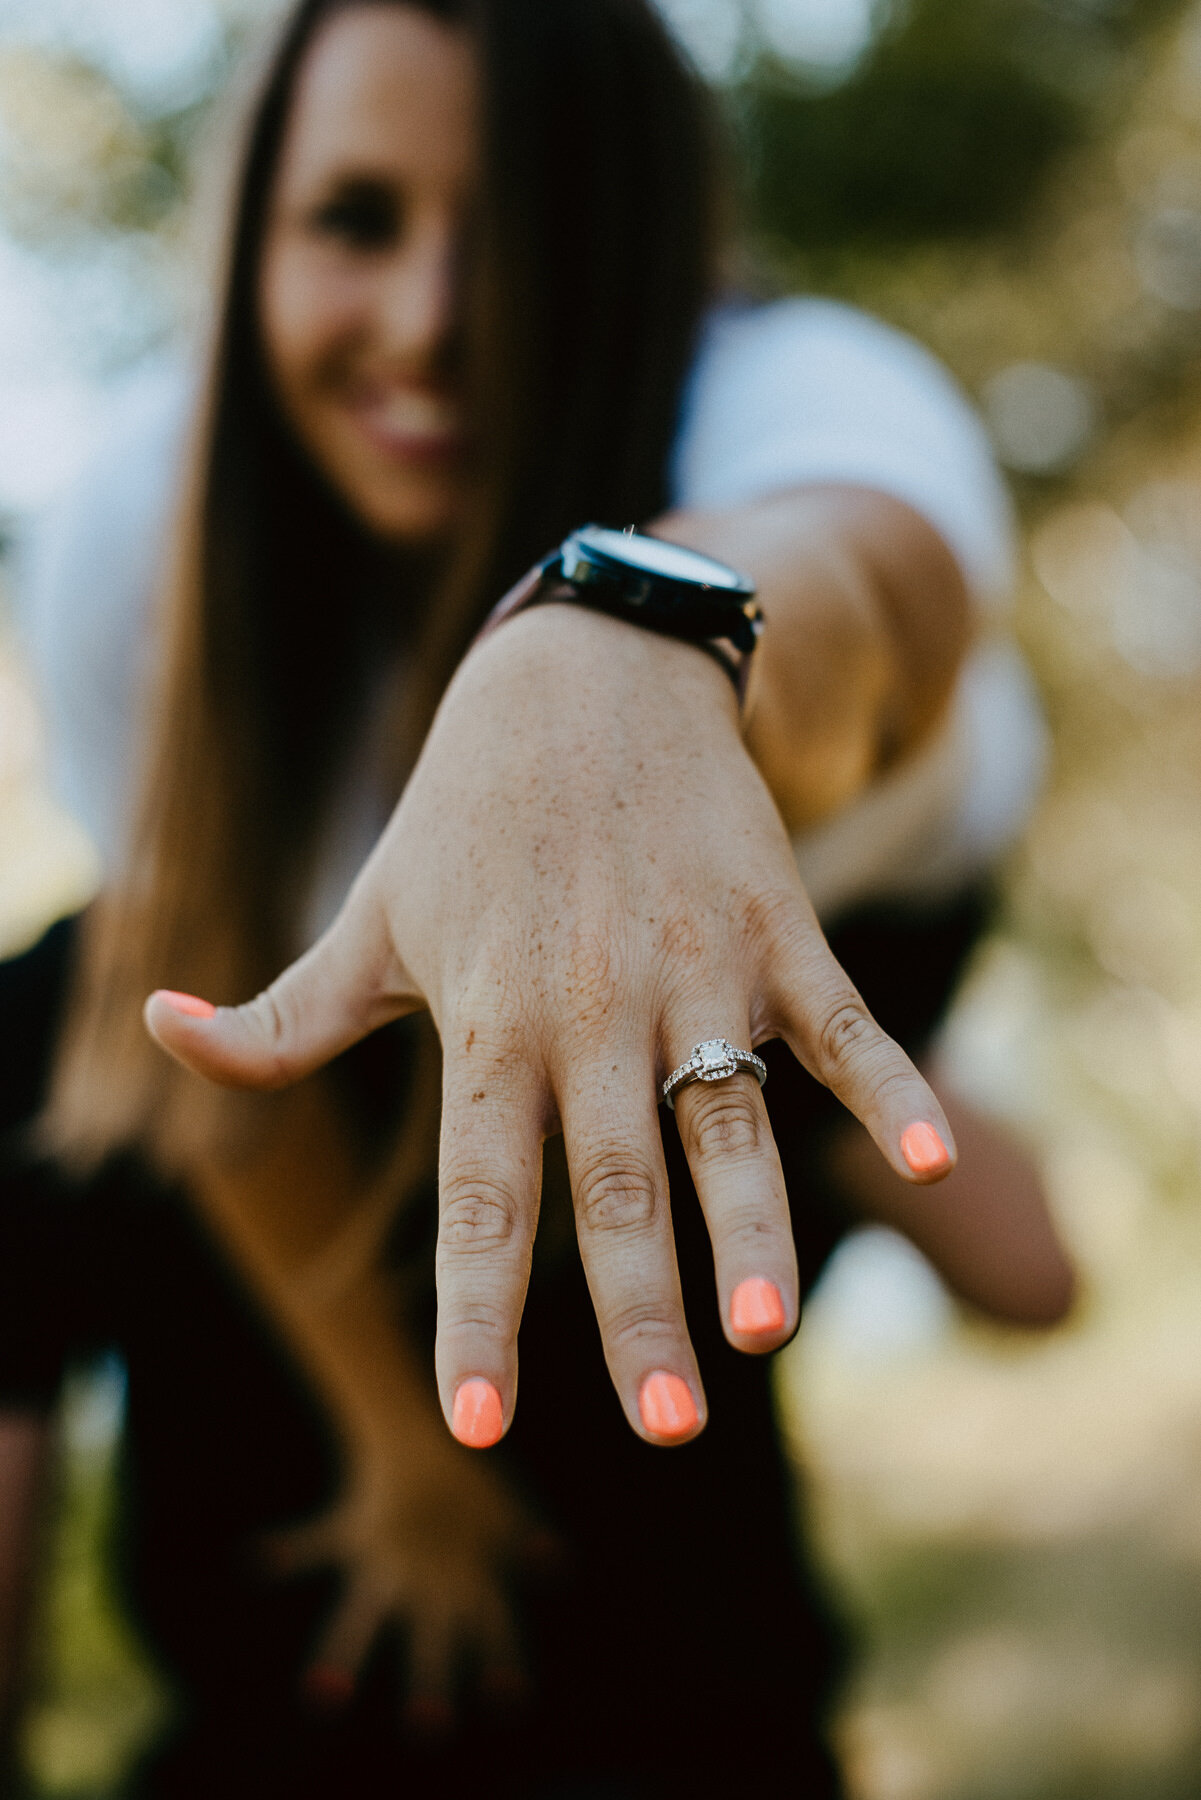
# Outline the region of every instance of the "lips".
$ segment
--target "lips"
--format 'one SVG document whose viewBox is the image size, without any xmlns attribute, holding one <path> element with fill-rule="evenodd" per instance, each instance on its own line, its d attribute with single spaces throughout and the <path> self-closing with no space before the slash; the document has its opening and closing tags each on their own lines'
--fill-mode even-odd
<svg viewBox="0 0 1201 1800">
<path fill-rule="evenodd" d="M 460 410 L 452 398 L 422 387 L 392 386 L 362 392 L 350 402 L 350 410 L 357 424 L 377 450 L 396 460 L 442 462 L 455 459 L 463 451 L 464 439 Z"/>
</svg>

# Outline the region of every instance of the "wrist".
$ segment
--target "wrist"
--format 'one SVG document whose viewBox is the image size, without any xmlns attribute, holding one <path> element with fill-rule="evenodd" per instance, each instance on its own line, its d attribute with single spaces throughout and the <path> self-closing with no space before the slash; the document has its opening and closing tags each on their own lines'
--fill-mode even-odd
<svg viewBox="0 0 1201 1800">
<path fill-rule="evenodd" d="M 751 580 L 727 564 L 699 550 L 657 536 L 591 525 L 578 528 L 522 577 L 495 606 L 476 638 L 485 638 L 522 611 L 550 603 L 573 604 L 655 634 L 689 643 L 703 650 L 730 679 L 741 705 L 763 620 Z"/>
<path fill-rule="evenodd" d="M 590 698 L 609 709 L 662 712 L 665 707 L 687 708 L 698 723 L 726 719 L 737 734 L 740 728 L 738 699 L 725 671 L 698 645 L 662 635 L 568 602 L 553 600 L 509 618 L 503 630 L 476 639 L 451 687 L 483 691 L 508 708 L 543 707 L 550 712 L 565 701 L 574 706 Z"/>
</svg>

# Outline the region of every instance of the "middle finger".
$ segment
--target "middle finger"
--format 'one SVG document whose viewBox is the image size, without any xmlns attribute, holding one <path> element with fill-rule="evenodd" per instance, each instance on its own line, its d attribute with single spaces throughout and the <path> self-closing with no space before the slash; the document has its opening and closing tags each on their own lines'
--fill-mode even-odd
<svg viewBox="0 0 1201 1800">
<path fill-rule="evenodd" d="M 657 1112 L 655 1076 L 647 1045 L 610 1039 L 599 1047 L 594 1039 L 556 1082 L 582 1260 L 599 1324 L 610 1374 L 631 1426 L 648 1441 L 663 1444 L 683 1443 L 699 1433 L 705 1422 L 704 1394 L 684 1315 Z"/>
</svg>

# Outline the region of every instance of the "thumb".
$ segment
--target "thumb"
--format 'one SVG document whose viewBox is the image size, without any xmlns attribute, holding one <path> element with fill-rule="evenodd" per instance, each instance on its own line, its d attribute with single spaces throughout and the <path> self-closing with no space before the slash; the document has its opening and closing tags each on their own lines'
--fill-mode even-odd
<svg viewBox="0 0 1201 1800">
<path fill-rule="evenodd" d="M 283 1088 L 306 1076 L 373 1031 L 424 1004 L 423 998 L 398 962 L 384 922 L 365 932 L 360 908 L 357 915 L 344 910 L 315 945 L 250 1002 L 234 1007 L 215 1007 L 205 999 L 164 989 L 156 990 L 146 1002 L 143 1019 L 152 1037 L 180 1063 L 213 1081 L 226 1086 L 263 1089 Z"/>
</svg>

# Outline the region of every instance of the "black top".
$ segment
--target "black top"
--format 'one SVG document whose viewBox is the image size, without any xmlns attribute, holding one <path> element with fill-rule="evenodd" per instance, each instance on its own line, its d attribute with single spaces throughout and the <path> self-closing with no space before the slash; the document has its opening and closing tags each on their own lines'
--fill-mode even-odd
<svg viewBox="0 0 1201 1800">
<path fill-rule="evenodd" d="M 772 1410 L 768 1361 L 733 1353 L 720 1333 L 708 1240 L 670 1116 L 662 1114 L 684 1295 L 709 1402 L 710 1424 L 697 1442 L 666 1452 L 630 1432 L 610 1384 L 577 1253 L 535 1270 L 521 1333 L 521 1399 L 510 1435 L 492 1456 L 527 1493 L 570 1550 L 563 1569 L 519 1597 L 536 1698 L 523 1713 L 500 1718 L 471 1703 L 450 1738 L 428 1748 L 405 1737 L 397 1722 L 404 1644 L 380 1643 L 349 1709 L 331 1718 L 305 1705 L 299 1681 L 336 1596 L 335 1576 L 271 1577 L 255 1550 L 265 1533 L 317 1512 L 337 1491 L 337 1454 L 318 1409 L 274 1334 L 182 1195 L 158 1187 L 132 1162 L 116 1163 L 80 1192 L 28 1160 L 11 1134 L 0 1170 L 0 1403 L 49 1406 L 67 1363 L 115 1348 L 129 1375 L 117 1563 L 133 1621 L 181 1699 L 177 1721 L 127 1791 L 156 1796 L 255 1796 L 255 1800 L 351 1800 L 388 1789 L 417 1796 L 660 1797 L 777 1790 L 822 1800 L 840 1792 L 821 1734 L 827 1700 L 842 1663 L 839 1636 L 798 1547 L 793 1474 L 783 1455 Z M 925 1035 L 980 924 L 975 901 L 935 920 L 862 920 L 837 946 L 859 977 L 890 969 L 894 1031 L 912 1044 Z M 41 1095 L 73 938 L 70 924 L 58 927 L 28 956 L 0 967 L 0 1094 L 8 1127 L 28 1117 Z M 803 1291 L 814 1281 L 842 1226 L 816 1172 L 815 1146 L 839 1108 L 777 1045 L 769 1045 L 766 1095 L 792 1195 Z M 557 1401 L 568 1383 L 574 1396 L 569 1426 Z M 432 1353 L 432 1292 L 422 1340 Z"/>
</svg>

